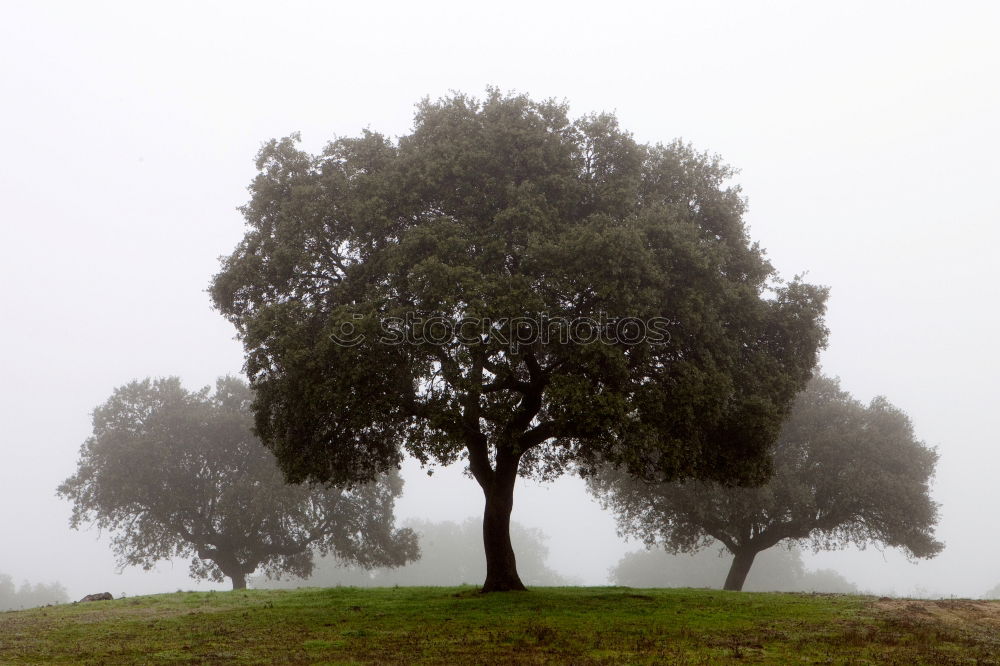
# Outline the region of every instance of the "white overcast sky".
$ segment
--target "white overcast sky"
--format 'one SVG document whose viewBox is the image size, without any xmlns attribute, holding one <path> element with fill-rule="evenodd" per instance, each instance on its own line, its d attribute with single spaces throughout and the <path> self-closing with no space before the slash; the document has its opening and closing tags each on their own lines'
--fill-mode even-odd
<svg viewBox="0 0 1000 666">
<path fill-rule="evenodd" d="M 810 280 L 832 287 L 828 323 L 832 332 L 823 367 L 863 401 L 882 393 L 910 414 L 921 437 L 941 452 L 934 494 L 943 507 L 939 533 L 948 547 L 936 560 L 913 565 L 893 551 L 847 551 L 810 557 L 809 566 L 834 567 L 862 587 L 878 593 L 979 595 L 1000 581 L 1000 505 L 998 433 L 998 243 L 1000 160 L 1000 5 L 989 2 L 948 2 L 352 3 L 57 3 L 4 1 L 0 6 L 0 323 L 0 572 L 31 581 L 62 581 L 74 597 L 97 591 L 134 594 L 195 588 L 184 563 L 162 564 L 154 572 L 116 571 L 105 536 L 68 530 L 69 505 L 53 496 L 55 486 L 73 472 L 79 446 L 90 432 L 90 411 L 117 386 L 134 378 L 177 374 L 193 389 L 241 369 L 242 350 L 204 292 L 220 255 L 228 254 L 243 234 L 239 206 L 253 173 L 252 158 L 263 140 L 301 130 L 307 148 L 369 127 L 395 137 L 410 129 L 414 102 L 456 90 L 481 94 L 487 85 L 568 100 L 574 115 L 606 109 L 642 141 L 689 140 L 740 168 L 751 231 L 785 276 L 807 271 Z M 574 478 L 548 485 L 519 484 L 514 518 L 550 534 L 551 565 L 590 584 L 600 583 L 628 545 Z M 407 465 L 407 489 L 397 514 L 457 520 L 481 512 L 481 493 L 459 471 L 441 470 L 431 479 Z"/>
</svg>

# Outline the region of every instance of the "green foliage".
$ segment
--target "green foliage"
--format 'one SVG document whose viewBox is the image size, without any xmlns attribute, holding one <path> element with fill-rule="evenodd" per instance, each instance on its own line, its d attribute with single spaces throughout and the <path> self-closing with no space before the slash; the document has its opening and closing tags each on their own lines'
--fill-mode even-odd
<svg viewBox="0 0 1000 666">
<path fill-rule="evenodd" d="M 52 604 L 66 603 L 68 598 L 65 588 L 58 582 L 47 584 L 40 583 L 32 584 L 26 581 L 19 587 L 16 587 L 11 577 L 5 574 L 0 574 L 0 611 L 27 608 Z"/>
<path fill-rule="evenodd" d="M 505 569 L 503 589 L 518 587 L 506 531 L 517 474 L 553 478 L 571 465 L 621 464 L 634 474 L 660 479 L 691 477 L 746 483 L 763 481 L 769 470 L 767 453 L 794 394 L 803 387 L 827 334 L 822 322 L 827 290 L 796 280 L 784 284 L 747 234 L 742 218 L 745 205 L 729 167 L 683 143 L 640 145 L 606 113 L 570 120 L 565 104 L 490 91 L 482 101 L 461 94 L 419 104 L 412 132 L 394 142 L 374 132 L 333 141 L 317 156 L 297 149 L 297 135 L 269 142 L 260 150 L 249 202 L 243 209 L 248 231 L 212 283 L 214 305 L 235 325 L 246 350 L 246 372 L 255 390 L 256 428 L 290 479 L 343 482 L 371 478 L 399 463 L 402 448 L 419 459 L 447 464 L 463 458 L 487 497 L 484 531 L 489 569 Z M 527 326 L 542 321 L 661 321 L 670 334 L 663 344 L 606 326 L 604 344 L 537 339 L 514 345 Z M 383 332 L 414 333 L 413 322 L 442 321 L 442 337 L 411 335 L 412 344 L 385 344 Z M 479 323 L 479 336 L 461 336 L 469 320 Z"/>
<path fill-rule="evenodd" d="M 960 601 L 917 601 L 886 605 L 873 598 L 833 595 L 734 593 L 704 590 L 634 590 L 619 588 L 543 588 L 532 593 L 482 595 L 469 588 L 342 588 L 171 594 L 0 614 L 0 663 L 134 664 L 138 663 L 315 664 L 319 663 L 510 664 L 839 663 L 924 664 L 993 663 L 997 655 L 996 603 Z"/>
<path fill-rule="evenodd" d="M 256 588 L 292 588 L 304 585 L 325 587 L 342 586 L 376 587 L 405 586 L 450 586 L 468 584 L 482 580 L 485 575 L 485 562 L 483 556 L 482 526 L 480 521 L 471 518 L 461 523 L 410 520 L 403 523 L 418 535 L 421 556 L 418 560 L 400 567 L 368 570 L 339 561 L 334 558 L 320 558 L 306 581 L 292 579 L 283 581 L 252 580 L 251 585 Z M 518 555 L 517 562 L 520 576 L 527 585 L 552 586 L 572 584 L 571 582 L 546 565 L 548 550 L 545 544 L 545 536 L 540 530 L 511 523 L 511 538 L 513 546 Z"/>
<path fill-rule="evenodd" d="M 312 569 L 313 551 L 336 552 L 339 557 L 363 566 L 399 566 L 417 555 L 415 536 L 407 530 L 394 530 L 392 510 L 403 484 L 396 473 L 349 489 L 312 485 L 286 485 L 273 457 L 251 432 L 250 391 L 244 382 L 229 377 L 218 380 L 215 391 L 186 392 L 177 378 L 135 381 L 116 390 L 108 401 L 93 411 L 93 434 L 82 446 L 77 472 L 58 487 L 58 493 L 74 503 L 70 524 L 75 528 L 90 522 L 112 533 L 112 545 L 122 564 L 152 568 L 159 559 L 192 556 L 191 573 L 195 578 L 232 579 L 235 587 L 244 584 L 245 576 L 259 570 L 268 575 L 292 574 L 307 575 Z"/>
<path fill-rule="evenodd" d="M 631 587 L 671 588 L 676 587 L 720 588 L 733 557 L 724 557 L 714 548 L 708 547 L 694 553 L 670 554 L 660 549 L 636 551 L 626 554 L 610 572 L 610 579 L 614 584 Z M 756 559 L 743 589 L 749 591 L 759 591 L 845 593 L 858 593 L 858 588 L 833 570 L 807 570 L 803 564 L 801 551 L 795 546 L 788 548 L 776 547 L 763 552 Z"/>
<path fill-rule="evenodd" d="M 797 399 L 773 449 L 775 474 L 766 485 L 756 488 L 741 488 L 700 481 L 648 485 L 610 468 L 589 480 L 589 486 L 616 514 L 622 533 L 637 536 L 650 545 L 659 543 L 673 553 L 697 551 L 716 540 L 735 554 L 754 554 L 787 540 L 803 541 L 818 549 L 875 543 L 904 549 L 911 557 L 934 557 L 944 546 L 932 537 L 938 516 L 937 505 L 930 499 L 929 486 L 938 454 L 915 439 L 909 417 L 879 396 L 868 407 L 851 398 L 833 379 L 817 376 Z"/>
</svg>

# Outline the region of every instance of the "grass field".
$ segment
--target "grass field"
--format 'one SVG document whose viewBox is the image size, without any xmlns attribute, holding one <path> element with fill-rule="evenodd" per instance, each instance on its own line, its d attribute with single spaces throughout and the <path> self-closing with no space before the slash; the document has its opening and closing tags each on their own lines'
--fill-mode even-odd
<svg viewBox="0 0 1000 666">
<path fill-rule="evenodd" d="M 743 593 L 685 589 L 645 590 L 622 588 L 540 588 L 524 593 L 481 595 L 471 588 L 335 588 L 168 594 L 0 613 L 0 663 L 400 663 L 694 663 L 759 662 L 782 663 L 997 663 L 1000 658 L 1000 603 L 971 601 L 899 601 L 856 596 Z"/>
</svg>

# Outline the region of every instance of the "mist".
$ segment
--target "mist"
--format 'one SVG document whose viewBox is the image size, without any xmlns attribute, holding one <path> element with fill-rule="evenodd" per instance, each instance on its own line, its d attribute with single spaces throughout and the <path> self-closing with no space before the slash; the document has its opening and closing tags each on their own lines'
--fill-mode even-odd
<svg viewBox="0 0 1000 666">
<path fill-rule="evenodd" d="M 0 118 L 7 134 L 0 174 L 0 281 L 5 286 L 0 345 L 5 382 L 0 390 L 0 500 L 5 546 L 0 554 L 0 573 L 15 581 L 62 585 L 70 599 L 106 590 L 118 596 L 227 586 L 190 580 L 186 560 L 160 564 L 151 571 L 117 567 L 105 534 L 68 528 L 71 506 L 55 496 L 55 487 L 72 474 L 94 410 L 114 388 L 136 378 L 178 376 L 192 389 L 241 371 L 244 354 L 231 325 L 213 310 L 205 288 L 243 233 L 242 205 L 255 172 L 252 158 L 264 141 L 299 131 L 308 151 L 369 128 L 394 136 L 408 132 L 416 101 L 458 90 L 480 95 L 487 85 L 569 101 L 573 115 L 610 110 L 641 142 L 683 139 L 739 168 L 750 230 L 783 276 L 801 274 L 832 289 L 826 321 L 831 333 L 821 368 L 862 402 L 883 394 L 912 418 L 918 436 L 940 454 L 932 495 L 942 508 L 937 537 L 947 545 L 938 557 L 915 564 L 894 550 L 858 549 L 801 554 L 807 570 L 830 570 L 873 594 L 979 597 L 1000 583 L 1000 521 L 992 521 L 1000 490 L 993 481 L 1000 459 L 995 443 L 1000 288 L 994 274 L 1000 202 L 993 192 L 1000 177 L 1000 89 L 994 83 L 1000 62 L 998 6 L 984 2 L 931 5 L 848 2 L 825 8 L 792 2 L 625 5 L 509 3 L 499 9 L 459 3 L 271 6 L 264 3 L 133 5 L 7 2 L 0 11 Z M 547 485 L 518 479 L 513 521 L 545 534 L 549 569 L 582 585 L 610 584 L 612 568 L 641 545 L 624 540 L 580 479 L 568 475 Z M 483 494 L 458 466 L 426 469 L 410 459 L 403 465 L 404 493 L 396 504 L 396 521 L 462 521 L 482 515 Z"/>
</svg>

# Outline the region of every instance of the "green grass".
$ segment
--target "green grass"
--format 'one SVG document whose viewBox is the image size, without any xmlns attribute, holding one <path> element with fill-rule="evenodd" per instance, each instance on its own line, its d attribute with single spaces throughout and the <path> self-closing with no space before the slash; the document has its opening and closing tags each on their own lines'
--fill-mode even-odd
<svg viewBox="0 0 1000 666">
<path fill-rule="evenodd" d="M 885 603 L 871 597 L 792 594 L 731 593 L 707 590 L 639 590 L 624 588 L 538 588 L 529 592 L 481 595 L 471 588 L 335 588 L 169 594 L 0 613 L 0 663 L 359 663 L 651 663 L 769 662 L 774 663 L 995 663 L 1000 652 L 1000 606 L 978 602 L 937 602 Z"/>
</svg>

